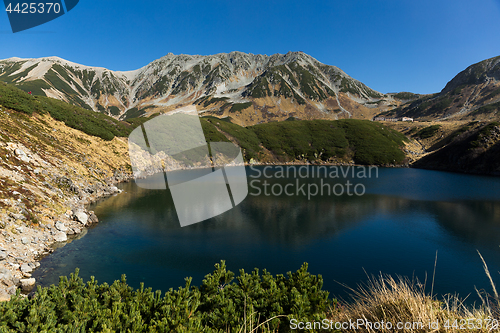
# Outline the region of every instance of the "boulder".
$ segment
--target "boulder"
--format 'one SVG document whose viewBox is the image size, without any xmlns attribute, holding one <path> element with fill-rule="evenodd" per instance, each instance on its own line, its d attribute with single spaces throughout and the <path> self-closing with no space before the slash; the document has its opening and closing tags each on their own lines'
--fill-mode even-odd
<svg viewBox="0 0 500 333">
<path fill-rule="evenodd" d="M 6 292 L 7 290 L 7 294 L 11 295 L 15 295 L 16 293 L 17 287 L 14 285 L 7 287 Z"/>
<path fill-rule="evenodd" d="M 28 238 L 29 237 L 22 237 L 21 240 L 22 244 L 26 245 L 27 244 L 30 242 Z"/>
<path fill-rule="evenodd" d="M 92 223 L 97 223 L 99 222 L 98 218 L 95 214 L 94 212 L 89 212 L 89 222 Z"/>
<path fill-rule="evenodd" d="M 18 220 L 26 220 L 26 217 L 22 214 L 17 214 L 11 213 L 10 216 L 15 219 Z"/>
<path fill-rule="evenodd" d="M 36 282 L 35 278 L 30 278 L 28 279 L 21 279 L 20 281 L 23 292 L 27 292 L 31 291 L 34 287 Z"/>
<path fill-rule="evenodd" d="M 13 282 L 15 286 L 20 286 L 20 279 L 18 277 L 14 276 L 12 279 L 12 283 Z"/>
<path fill-rule="evenodd" d="M 12 280 L 13 276 L 11 271 L 7 269 L 2 267 L 1 269 L 0 267 L 0 280 L 3 280 L 8 281 Z"/>
<path fill-rule="evenodd" d="M 74 216 L 77 221 L 78 221 L 85 226 L 87 225 L 88 221 L 88 216 L 85 212 L 81 211 L 77 211 Z"/>
<path fill-rule="evenodd" d="M 61 221 L 57 221 L 55 224 L 55 227 L 57 230 L 65 232 L 69 230 L 68 229 Z"/>
<path fill-rule="evenodd" d="M 8 253 L 4 251 L 0 251 L 0 261 L 7 259 L 8 255 Z"/>
<path fill-rule="evenodd" d="M 0 302 L 5 302 L 10 301 L 11 295 L 10 296 L 6 290 L 0 290 Z"/>
<path fill-rule="evenodd" d="M 59 232 L 58 232 L 53 236 L 55 241 L 58 242 L 63 242 L 67 241 L 67 236 L 65 232 L 61 231 Z"/>
<path fill-rule="evenodd" d="M 15 149 L 15 153 L 18 158 L 24 162 L 29 163 L 30 161 L 30 159 L 26 153 L 21 149 Z"/>
<path fill-rule="evenodd" d="M 29 264 L 25 263 L 24 262 L 21 266 L 21 272 L 24 273 L 30 273 L 34 270 L 33 269 Z"/>
</svg>

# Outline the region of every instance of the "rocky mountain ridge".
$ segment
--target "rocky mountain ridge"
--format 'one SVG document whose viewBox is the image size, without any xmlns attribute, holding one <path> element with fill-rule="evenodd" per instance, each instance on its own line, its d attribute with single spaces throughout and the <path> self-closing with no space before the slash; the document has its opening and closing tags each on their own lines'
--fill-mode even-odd
<svg viewBox="0 0 500 333">
<path fill-rule="evenodd" d="M 201 112 L 217 116 L 231 116 L 241 124 L 246 125 L 273 120 L 282 120 L 292 117 L 303 119 L 328 119 L 351 118 L 369 119 L 378 112 L 395 107 L 401 102 L 397 99 L 377 92 L 349 76 L 337 67 L 323 64 L 307 54 L 300 52 L 290 52 L 286 54 L 260 55 L 233 52 L 208 56 L 168 54 L 137 70 L 125 72 L 113 71 L 104 68 L 84 66 L 55 57 L 32 59 L 11 58 L 0 61 L 0 80 L 17 86 L 26 91 L 59 99 L 122 119 L 168 111 L 182 105 L 195 104 Z"/>
</svg>

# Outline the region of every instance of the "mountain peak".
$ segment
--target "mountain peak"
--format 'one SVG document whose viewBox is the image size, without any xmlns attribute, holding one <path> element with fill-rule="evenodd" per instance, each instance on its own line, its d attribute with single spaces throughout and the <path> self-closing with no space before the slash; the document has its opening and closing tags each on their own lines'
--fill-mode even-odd
<svg viewBox="0 0 500 333">
<path fill-rule="evenodd" d="M 500 56 L 490 58 L 477 63 L 470 66 L 458 74 L 449 82 L 442 91 L 442 93 L 446 93 L 460 86 L 465 85 L 475 85 L 485 83 L 491 81 L 496 82 L 500 82 Z"/>
</svg>

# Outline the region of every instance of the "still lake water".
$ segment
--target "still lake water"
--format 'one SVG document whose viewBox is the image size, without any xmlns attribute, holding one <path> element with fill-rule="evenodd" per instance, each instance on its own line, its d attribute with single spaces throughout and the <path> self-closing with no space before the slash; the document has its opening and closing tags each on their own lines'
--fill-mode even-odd
<svg viewBox="0 0 500 333">
<path fill-rule="evenodd" d="M 236 208 L 204 222 L 181 228 L 169 191 L 140 189 L 133 182 L 120 185 L 124 192 L 102 201 L 91 207 L 99 217 L 101 223 L 89 229 L 86 235 L 69 243 L 41 261 L 41 266 L 33 275 L 44 286 L 57 283 L 60 275 L 69 275 L 78 267 L 85 281 L 94 275 L 98 281 L 111 283 L 125 274 L 130 285 L 136 289 L 142 281 L 148 287 L 164 291 L 184 285 L 184 277 L 192 276 L 194 285 L 199 285 L 205 275 L 213 271 L 214 265 L 224 259 L 230 270 L 265 268 L 273 274 L 295 271 L 305 262 L 309 262 L 309 272 L 323 275 L 325 288 L 334 296 L 347 299 L 347 290 L 340 283 L 353 287 L 367 280 L 367 274 L 386 274 L 416 277 L 423 283 L 426 278 L 429 293 L 436 251 L 438 255 L 434 291 L 439 294 L 458 293 L 476 301 L 474 286 L 492 291 L 476 250 L 483 255 L 495 280 L 500 283 L 500 204 L 500 177 L 484 177 L 415 169 L 378 169 L 378 178 L 373 170 L 372 178 L 354 178 L 312 177 L 312 171 L 318 167 L 308 166 L 309 178 L 299 180 L 303 184 L 321 184 L 362 184 L 366 193 L 360 196 L 319 195 L 308 197 L 301 192 L 293 196 L 265 196 L 263 182 L 267 181 L 277 194 L 280 186 L 291 184 L 289 192 L 297 190 L 295 177 L 265 179 L 262 167 L 247 168 L 251 185 L 248 197 Z M 267 167 L 267 175 L 273 175 L 280 167 Z M 256 197 L 258 187 L 262 193 Z"/>
</svg>

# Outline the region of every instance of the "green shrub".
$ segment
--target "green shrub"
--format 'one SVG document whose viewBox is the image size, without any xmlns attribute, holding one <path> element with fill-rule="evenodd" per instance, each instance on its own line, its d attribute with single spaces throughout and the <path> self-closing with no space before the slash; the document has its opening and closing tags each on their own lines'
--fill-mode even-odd
<svg viewBox="0 0 500 333">
<path fill-rule="evenodd" d="M 433 125 L 424 128 L 417 132 L 415 135 L 421 139 L 424 139 L 429 138 L 435 135 L 441 127 L 441 125 Z"/>
<path fill-rule="evenodd" d="M 35 97 L 13 86 L 0 82 L 0 105 L 13 110 L 25 113 L 29 115 L 39 110 L 39 107 L 36 102 Z"/>
<path fill-rule="evenodd" d="M 261 274 L 257 268 L 250 274 L 240 270 L 240 274 L 234 280 L 234 273 L 226 269 L 225 261 L 215 265 L 215 271 L 207 275 L 200 287 L 191 286 L 192 278 L 186 278 L 185 286 L 175 290 L 171 288 L 162 296 L 161 291 L 152 292 L 151 288 L 145 289 L 143 283 L 136 291 L 127 285 L 125 276 L 111 285 L 106 283 L 99 285 L 93 277 L 85 284 L 78 274 L 78 270 L 68 278 L 61 276 L 59 284 L 44 288 L 39 287 L 33 299 L 24 298 L 17 294 L 8 302 L 0 303 L 0 332 L 7 332 L 202 332 L 239 332 L 244 325 L 244 319 L 255 311 L 260 315 L 254 319 L 254 324 L 262 323 L 269 319 L 267 326 L 273 330 L 287 328 L 291 318 L 303 320 L 319 320 L 325 318 L 325 312 L 332 301 L 328 299 L 328 292 L 322 290 L 323 281 L 321 276 L 311 275 L 307 270 L 308 266 L 306 262 L 297 272 L 274 276 L 264 269 Z"/>
<path fill-rule="evenodd" d="M 413 100 L 419 98 L 420 96 L 421 95 L 409 92 L 400 92 L 395 94 L 392 96 L 396 99 L 405 100 Z"/>
<path fill-rule="evenodd" d="M 228 111 L 230 112 L 234 112 L 241 111 L 248 108 L 252 106 L 252 102 L 247 102 L 245 103 L 237 103 L 232 105 L 230 110 Z"/>
</svg>

